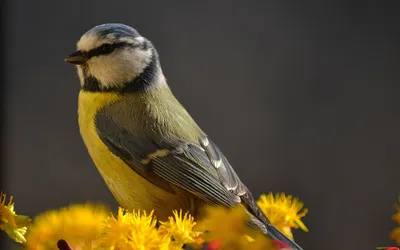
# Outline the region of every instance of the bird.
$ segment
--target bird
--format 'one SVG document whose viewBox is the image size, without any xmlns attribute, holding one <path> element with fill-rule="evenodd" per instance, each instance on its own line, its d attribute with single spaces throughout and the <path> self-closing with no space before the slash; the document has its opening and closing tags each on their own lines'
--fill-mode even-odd
<svg viewBox="0 0 400 250">
<path fill-rule="evenodd" d="M 77 44 L 77 50 L 64 59 L 76 66 L 80 85 L 78 100 L 78 122 L 81 136 L 89 154 L 103 179 L 120 206 L 130 209 L 154 210 L 154 214 L 161 219 L 166 219 L 175 208 L 188 211 L 194 216 L 201 214 L 200 209 L 207 205 L 219 206 L 229 208 L 239 205 L 244 206 L 250 217 L 249 225 L 273 239 L 279 240 L 287 244 L 293 249 L 303 249 L 273 226 L 258 206 L 249 189 L 243 184 L 227 159 L 219 148 L 198 125 L 188 112 L 173 94 L 162 71 L 159 54 L 151 41 L 139 34 L 137 30 L 127 25 L 119 23 L 106 23 L 92 28 L 82 35 Z"/>
</svg>

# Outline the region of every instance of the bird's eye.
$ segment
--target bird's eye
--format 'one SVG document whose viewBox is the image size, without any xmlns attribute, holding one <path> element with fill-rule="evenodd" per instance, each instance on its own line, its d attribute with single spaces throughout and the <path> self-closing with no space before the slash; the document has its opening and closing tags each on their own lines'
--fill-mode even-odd
<svg viewBox="0 0 400 250">
<path fill-rule="evenodd" d="M 112 44 L 105 44 L 101 46 L 101 50 L 103 54 L 107 54 L 112 52 L 113 51 L 113 47 Z"/>
</svg>

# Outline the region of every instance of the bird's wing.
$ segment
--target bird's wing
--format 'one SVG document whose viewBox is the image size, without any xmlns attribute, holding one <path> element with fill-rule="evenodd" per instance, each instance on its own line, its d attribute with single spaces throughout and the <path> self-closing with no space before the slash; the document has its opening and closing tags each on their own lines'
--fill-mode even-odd
<svg viewBox="0 0 400 250">
<path fill-rule="evenodd" d="M 205 150 L 199 145 L 177 140 L 154 140 L 147 137 L 132 134 L 118 124 L 103 112 L 100 112 L 96 117 L 96 128 L 100 138 L 110 151 L 124 161 L 136 172 L 154 184 L 170 192 L 174 192 L 173 185 L 183 189 L 197 196 L 208 203 L 230 207 L 241 203 L 240 197 L 228 189 L 224 186 L 237 186 L 236 184 L 228 185 L 223 185 L 217 169 L 212 164 L 207 155 Z"/>
<path fill-rule="evenodd" d="M 265 223 L 270 223 L 264 215 L 258 207 L 253 197 L 246 187 L 242 183 L 226 158 L 215 144 L 204 135 L 200 138 L 198 143 L 191 143 L 176 139 L 175 140 L 159 138 L 155 140 L 147 137 L 135 135 L 129 132 L 104 113 L 100 112 L 96 117 L 96 127 L 101 140 L 107 145 L 111 152 L 123 160 L 135 171 L 154 184 L 173 193 L 174 191 L 171 184 L 190 192 L 208 203 L 230 207 L 241 203 L 247 207 L 251 213 Z"/>
<path fill-rule="evenodd" d="M 214 143 L 205 136 L 200 140 L 200 144 L 206 154 L 208 159 L 204 159 L 204 153 L 202 154 L 203 158 L 203 161 L 208 161 L 212 163 L 218 174 L 219 179 L 221 184 L 228 190 L 241 198 L 241 203 L 245 205 L 253 215 L 259 219 L 264 223 L 269 224 L 269 221 L 261 210 L 258 206 L 250 191 L 248 189 L 240 180 L 233 168 L 216 144 Z"/>
</svg>

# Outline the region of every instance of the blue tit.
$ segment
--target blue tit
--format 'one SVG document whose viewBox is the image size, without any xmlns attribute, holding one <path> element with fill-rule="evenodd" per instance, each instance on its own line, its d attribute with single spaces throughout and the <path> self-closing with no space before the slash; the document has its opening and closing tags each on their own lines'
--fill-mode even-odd
<svg viewBox="0 0 400 250">
<path fill-rule="evenodd" d="M 158 54 L 152 43 L 131 27 L 121 24 L 104 24 L 95 27 L 86 32 L 77 43 L 77 51 L 66 58 L 67 62 L 76 65 L 81 87 L 78 104 L 79 126 L 82 137 L 90 155 L 108 187 L 120 205 L 128 209 L 143 209 L 149 211 L 154 209 L 157 218 L 166 219 L 173 209 L 187 210 L 196 217 L 204 205 L 216 205 L 230 208 L 237 205 L 243 205 L 251 216 L 250 226 L 297 249 L 302 249 L 272 225 L 260 209 L 247 187 L 242 183 L 229 162 L 218 147 L 202 130 L 172 93 L 162 71 Z"/>
</svg>

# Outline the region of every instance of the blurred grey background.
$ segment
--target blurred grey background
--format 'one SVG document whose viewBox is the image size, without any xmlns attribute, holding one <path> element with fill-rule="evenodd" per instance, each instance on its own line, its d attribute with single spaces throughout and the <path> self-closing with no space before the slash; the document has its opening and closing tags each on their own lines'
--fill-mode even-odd
<svg viewBox="0 0 400 250">
<path fill-rule="evenodd" d="M 302 199 L 310 213 L 303 219 L 311 232 L 294 231 L 295 239 L 306 249 L 374 249 L 378 246 L 395 245 L 387 236 L 396 225 L 390 220 L 395 211 L 393 205 L 400 194 L 400 133 L 399 64 L 400 24 L 399 3 L 390 5 L 390 1 L 314 1 L 241 1 L 94 1 L 8 0 L 2 15 L 5 45 L 4 89 L 1 189 L 15 196 L 17 212 L 34 216 L 37 212 L 87 200 L 102 201 L 115 208 L 115 202 L 89 157 L 80 137 L 77 124 L 77 98 L 79 86 L 75 68 L 63 61 L 64 57 L 75 50 L 75 43 L 85 31 L 96 25 L 108 22 L 121 22 L 132 26 L 152 41 L 158 49 L 165 74 L 174 92 L 203 128 L 223 150 L 243 180 L 257 197 L 263 192 L 286 192 Z M 4 249 L 17 247 L 1 234 Z"/>
</svg>

